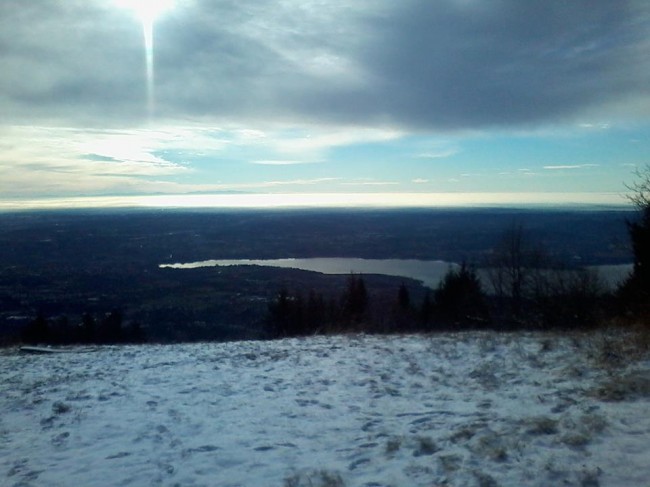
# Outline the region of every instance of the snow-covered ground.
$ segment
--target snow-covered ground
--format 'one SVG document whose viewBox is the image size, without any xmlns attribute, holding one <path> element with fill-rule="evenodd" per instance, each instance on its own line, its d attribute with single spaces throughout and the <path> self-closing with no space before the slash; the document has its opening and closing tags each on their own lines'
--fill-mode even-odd
<svg viewBox="0 0 650 487">
<path fill-rule="evenodd" d="M 650 362 L 642 359 L 616 369 L 599 363 L 586 336 L 563 337 L 528 334 L 471 333 L 396 337 L 364 336 L 319 337 L 268 342 L 112 347 L 54 355 L 22 355 L 8 349 L 0 353 L 0 484 L 11 486 L 167 485 L 192 486 L 564 486 L 633 486 L 650 485 Z"/>
</svg>

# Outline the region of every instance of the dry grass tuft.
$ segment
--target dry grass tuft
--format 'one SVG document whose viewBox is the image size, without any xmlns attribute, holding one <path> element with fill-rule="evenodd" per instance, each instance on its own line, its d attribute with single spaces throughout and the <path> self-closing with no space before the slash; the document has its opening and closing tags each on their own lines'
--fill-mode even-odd
<svg viewBox="0 0 650 487">
<path fill-rule="evenodd" d="M 646 398 L 650 397 L 650 378 L 639 372 L 634 372 L 624 375 L 610 378 L 608 381 L 602 384 L 593 391 L 594 396 L 604 401 L 616 402 L 641 398 Z"/>
<path fill-rule="evenodd" d="M 637 326 L 633 327 L 615 327 L 602 331 L 604 332 L 594 334 L 589 342 L 591 358 L 602 368 L 609 369 L 619 369 L 627 366 L 632 363 L 646 359 L 650 357 L 650 328 L 646 326 Z"/>
<path fill-rule="evenodd" d="M 398 437 L 393 437 L 388 440 L 386 444 L 386 453 L 387 455 L 391 455 L 395 453 L 401 448 L 402 442 L 402 438 Z"/>
<path fill-rule="evenodd" d="M 558 421 L 554 419 L 543 416 L 538 417 L 528 418 L 525 422 L 527 429 L 527 433 L 534 435 L 550 435 L 558 433 Z"/>
<path fill-rule="evenodd" d="M 432 455 L 438 451 L 439 449 L 432 439 L 428 437 L 417 437 L 417 447 L 413 454 L 415 456 L 423 456 Z"/>
<path fill-rule="evenodd" d="M 606 376 L 598 386 L 591 390 L 589 394 L 603 401 L 624 401 L 650 397 L 650 379 L 647 375 L 647 366 L 641 363 L 650 360 L 650 327 L 637 325 L 633 327 L 613 327 L 593 336 L 589 344 L 589 356 L 596 366 L 606 372 Z"/>
<path fill-rule="evenodd" d="M 284 480 L 284 487 L 344 487 L 344 481 L 338 473 L 325 470 L 308 470 L 310 471 L 297 472 Z"/>
</svg>

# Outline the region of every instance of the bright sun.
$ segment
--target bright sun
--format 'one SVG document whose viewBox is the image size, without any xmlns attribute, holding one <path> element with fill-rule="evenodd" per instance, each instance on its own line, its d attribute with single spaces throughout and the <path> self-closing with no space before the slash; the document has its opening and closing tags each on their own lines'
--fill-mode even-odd
<svg viewBox="0 0 650 487">
<path fill-rule="evenodd" d="M 133 11 L 140 19 L 144 25 L 153 24 L 158 17 L 166 11 L 174 7 L 174 0 L 115 0 L 116 4 L 121 7 Z"/>
</svg>

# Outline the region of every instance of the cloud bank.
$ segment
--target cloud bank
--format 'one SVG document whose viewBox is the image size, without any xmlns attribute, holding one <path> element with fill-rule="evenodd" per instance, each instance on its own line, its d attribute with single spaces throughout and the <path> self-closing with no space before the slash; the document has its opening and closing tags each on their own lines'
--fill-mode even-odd
<svg viewBox="0 0 650 487">
<path fill-rule="evenodd" d="M 155 33 L 155 83 L 156 117 L 168 120 L 202 119 L 211 123 L 344 125 L 430 131 L 470 130 L 503 127 L 535 126 L 603 116 L 646 117 L 650 111 L 650 4 L 642 0 L 549 0 L 544 2 L 451 0 L 429 1 L 360 0 L 356 2 L 305 0 L 260 2 L 177 0 L 177 7 L 157 23 Z M 63 2 L 6 0 L 0 3 L 0 105 L 5 123 L 60 123 L 99 126 L 134 126 L 146 122 L 146 84 L 141 29 L 133 14 L 105 0 L 67 0 Z"/>
</svg>

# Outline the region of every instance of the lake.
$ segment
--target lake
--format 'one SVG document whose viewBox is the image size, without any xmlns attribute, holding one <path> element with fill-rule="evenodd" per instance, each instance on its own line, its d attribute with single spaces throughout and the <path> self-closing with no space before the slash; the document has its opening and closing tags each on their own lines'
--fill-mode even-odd
<svg viewBox="0 0 650 487">
<path fill-rule="evenodd" d="M 282 268 L 291 268 L 328 274 L 378 274 L 410 278 L 422 281 L 426 286 L 436 287 L 449 268 L 458 268 L 457 264 L 437 260 L 433 261 L 410 259 L 373 259 L 351 258 L 287 258 L 285 259 L 275 259 L 257 260 L 253 259 L 233 260 L 210 260 L 188 263 L 164 264 L 159 267 L 182 269 L 190 269 L 204 267 L 249 265 L 266 266 Z"/>
</svg>

